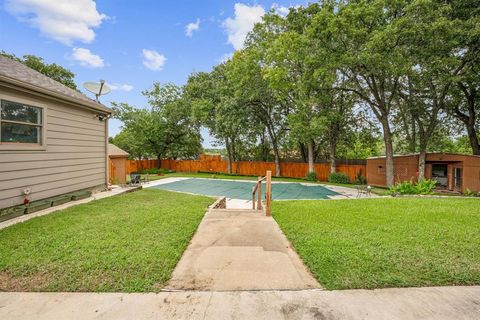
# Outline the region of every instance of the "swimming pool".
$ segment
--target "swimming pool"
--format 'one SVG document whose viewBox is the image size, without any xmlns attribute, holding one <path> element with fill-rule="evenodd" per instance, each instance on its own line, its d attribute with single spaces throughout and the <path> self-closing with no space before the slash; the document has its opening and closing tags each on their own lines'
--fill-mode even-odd
<svg viewBox="0 0 480 320">
<path fill-rule="evenodd" d="M 234 199 L 250 200 L 252 196 L 252 188 L 255 184 L 254 182 L 246 181 L 220 180 L 210 179 L 192 178 L 158 185 L 153 187 L 159 189 L 205 195 L 216 196 L 223 196 Z M 272 200 L 279 200 L 312 199 L 327 199 L 331 196 L 339 195 L 340 194 L 320 185 L 308 185 L 300 183 L 272 183 Z M 265 193 L 265 182 L 262 186 L 263 198 Z"/>
</svg>

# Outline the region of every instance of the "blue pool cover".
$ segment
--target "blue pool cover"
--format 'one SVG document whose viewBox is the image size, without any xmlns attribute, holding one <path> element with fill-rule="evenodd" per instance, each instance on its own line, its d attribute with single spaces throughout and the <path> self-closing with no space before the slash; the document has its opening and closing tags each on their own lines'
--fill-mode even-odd
<svg viewBox="0 0 480 320">
<path fill-rule="evenodd" d="M 218 180 L 210 179 L 192 178 L 164 184 L 158 185 L 154 187 L 159 189 L 205 195 L 216 196 L 224 196 L 228 198 L 250 200 L 252 196 L 252 188 L 255 184 L 254 182 L 244 181 Z M 299 183 L 272 183 L 272 200 L 317 199 L 327 199 L 331 196 L 340 194 L 320 185 L 307 185 Z M 265 182 L 262 186 L 263 198 L 265 193 Z"/>
</svg>

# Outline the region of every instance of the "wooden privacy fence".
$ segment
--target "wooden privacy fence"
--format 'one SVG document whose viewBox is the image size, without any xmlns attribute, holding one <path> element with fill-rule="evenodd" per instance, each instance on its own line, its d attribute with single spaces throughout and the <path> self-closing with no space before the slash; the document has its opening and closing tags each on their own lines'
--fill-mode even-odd
<svg viewBox="0 0 480 320">
<path fill-rule="evenodd" d="M 226 160 L 222 160 L 218 157 L 208 157 L 203 160 L 161 160 L 161 168 L 172 170 L 179 172 L 200 172 L 227 173 L 228 164 Z M 232 172 L 241 175 L 265 176 L 267 171 L 271 171 L 273 175 L 276 175 L 275 162 L 264 162 L 242 161 L 232 163 Z M 282 177 L 301 178 L 305 178 L 308 171 L 308 164 L 304 163 L 282 162 L 280 165 Z M 352 182 L 355 181 L 356 177 L 359 172 L 364 176 L 366 175 L 366 165 L 358 164 L 337 164 L 336 171 L 347 175 Z M 146 169 L 158 168 L 158 160 L 127 160 L 127 174 L 136 171 Z M 330 167 L 328 163 L 317 163 L 313 165 L 319 181 L 327 181 L 330 171 Z"/>
</svg>

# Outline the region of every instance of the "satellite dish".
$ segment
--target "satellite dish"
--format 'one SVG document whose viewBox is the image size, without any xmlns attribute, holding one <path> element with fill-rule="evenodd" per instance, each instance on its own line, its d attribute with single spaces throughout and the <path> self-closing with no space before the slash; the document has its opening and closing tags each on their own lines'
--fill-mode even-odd
<svg viewBox="0 0 480 320">
<path fill-rule="evenodd" d="M 83 85 L 85 89 L 94 94 L 95 94 L 96 100 L 98 103 L 99 101 L 99 97 L 102 95 L 108 94 L 112 89 L 105 84 L 105 80 L 100 80 L 100 82 L 99 83 L 95 82 L 85 82 Z"/>
</svg>

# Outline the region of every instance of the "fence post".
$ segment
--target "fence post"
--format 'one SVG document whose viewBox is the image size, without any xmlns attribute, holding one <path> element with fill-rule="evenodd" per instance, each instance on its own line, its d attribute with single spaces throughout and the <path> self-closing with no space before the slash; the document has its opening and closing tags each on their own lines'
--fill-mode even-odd
<svg viewBox="0 0 480 320">
<path fill-rule="evenodd" d="M 271 171 L 267 171 L 266 178 L 266 214 L 267 216 L 271 216 L 271 185 L 272 173 Z"/>
<path fill-rule="evenodd" d="M 258 197 L 258 201 L 257 210 L 262 210 L 262 184 L 261 177 L 259 177 L 258 180 Z"/>
</svg>

